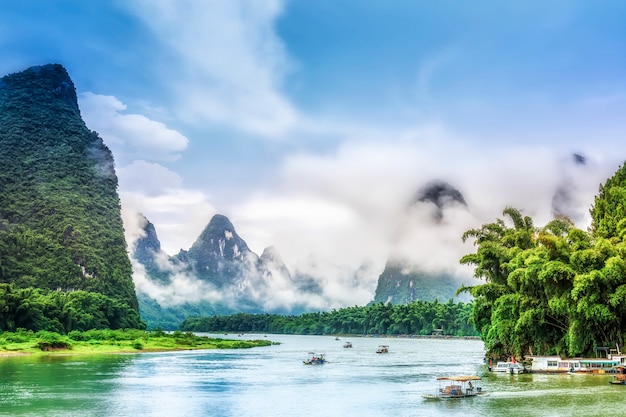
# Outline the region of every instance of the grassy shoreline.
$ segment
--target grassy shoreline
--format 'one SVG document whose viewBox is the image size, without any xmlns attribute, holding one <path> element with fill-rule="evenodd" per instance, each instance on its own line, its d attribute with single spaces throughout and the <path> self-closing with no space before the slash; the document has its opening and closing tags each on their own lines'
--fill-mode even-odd
<svg viewBox="0 0 626 417">
<path fill-rule="evenodd" d="M 36 332 L 20 330 L 14 333 L 0 333 L 0 357 L 62 355 L 124 354 L 156 352 L 171 352 L 187 350 L 232 349 L 260 347 L 278 344 L 267 340 L 233 340 L 202 336 L 198 336 L 189 332 L 185 333 L 179 332 L 167 333 L 160 331 L 146 331 L 130 329 L 124 330 L 92 330 L 84 332 L 71 332 L 67 335 L 51 332 Z"/>
</svg>

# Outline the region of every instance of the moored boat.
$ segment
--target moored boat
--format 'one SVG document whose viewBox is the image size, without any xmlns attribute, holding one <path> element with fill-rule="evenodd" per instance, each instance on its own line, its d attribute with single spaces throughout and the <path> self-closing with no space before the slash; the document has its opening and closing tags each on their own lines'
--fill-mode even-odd
<svg viewBox="0 0 626 417">
<path fill-rule="evenodd" d="M 488 395 L 488 393 L 482 389 L 480 385 L 481 377 L 473 375 L 459 375 L 455 376 L 443 377 L 436 378 L 440 386 L 435 394 L 423 394 L 422 397 L 426 399 L 450 399 L 471 397 Z"/>
<path fill-rule="evenodd" d="M 562 358 L 559 356 L 531 356 L 532 361 L 531 368 L 531 372 L 536 373 L 569 373 L 600 374 L 611 374 L 618 373 L 619 366 L 626 365 L 626 356 L 621 355 L 610 355 L 604 358 Z"/>
<path fill-rule="evenodd" d="M 497 362 L 496 366 L 490 368 L 492 372 L 500 373 L 517 374 L 521 374 L 527 372 L 526 368 L 518 362 L 509 361 L 511 362 Z"/>
<path fill-rule="evenodd" d="M 352 348 L 353 346 L 351 342 L 348 341 L 344 343 L 343 347 L 346 348 Z"/>
</svg>

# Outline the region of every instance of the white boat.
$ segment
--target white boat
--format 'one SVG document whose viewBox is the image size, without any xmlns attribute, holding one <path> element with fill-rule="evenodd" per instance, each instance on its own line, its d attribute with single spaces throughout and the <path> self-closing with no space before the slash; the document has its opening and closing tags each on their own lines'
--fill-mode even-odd
<svg viewBox="0 0 626 417">
<path fill-rule="evenodd" d="M 518 374 L 526 373 L 527 371 L 523 365 L 518 362 L 514 362 L 497 362 L 496 367 L 491 367 L 491 371 L 499 373 Z"/>
<path fill-rule="evenodd" d="M 488 395 L 488 393 L 481 388 L 479 381 L 482 379 L 478 376 L 472 375 L 459 375 L 457 376 L 441 377 L 436 379 L 440 385 L 436 394 L 423 394 L 422 397 L 426 399 L 450 399 L 471 397 Z"/>
</svg>

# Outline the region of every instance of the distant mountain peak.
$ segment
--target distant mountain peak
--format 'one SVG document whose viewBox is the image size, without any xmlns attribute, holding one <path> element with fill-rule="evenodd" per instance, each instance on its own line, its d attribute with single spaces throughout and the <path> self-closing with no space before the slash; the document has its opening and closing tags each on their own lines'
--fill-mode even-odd
<svg viewBox="0 0 626 417">
<path fill-rule="evenodd" d="M 219 214 L 215 214 L 211 219 L 207 227 L 208 228 L 220 229 L 232 232 L 235 230 L 233 225 L 231 221 L 226 216 Z"/>
<path fill-rule="evenodd" d="M 414 202 L 430 202 L 434 204 L 439 208 L 442 208 L 451 202 L 458 203 L 464 206 L 468 206 L 461 192 L 450 184 L 442 180 L 433 180 L 419 190 Z"/>
<path fill-rule="evenodd" d="M 415 205 L 421 203 L 429 203 L 434 204 L 436 208 L 435 217 L 435 221 L 441 221 L 444 215 L 443 210 L 447 207 L 455 205 L 460 205 L 467 208 L 467 204 L 462 194 L 459 190 L 443 180 L 433 180 L 419 190 L 411 205 Z"/>
<path fill-rule="evenodd" d="M 573 160 L 576 165 L 586 165 L 587 163 L 587 159 L 585 156 L 578 153 L 573 153 L 572 156 Z"/>
<path fill-rule="evenodd" d="M 161 245 L 154 226 L 143 214 L 138 214 L 142 217 L 143 229 L 144 234 L 135 241 L 133 253 L 135 258 L 143 264 L 145 265 L 154 263 L 155 255 L 161 251 Z"/>
<path fill-rule="evenodd" d="M 189 250 L 191 257 L 202 254 L 214 259 L 222 259 L 229 260 L 242 259 L 250 251 L 245 241 L 237 234 L 233 225 L 229 219 L 224 215 L 216 214 L 212 218 L 207 226 Z"/>
<path fill-rule="evenodd" d="M 263 250 L 262 254 L 260 257 L 261 260 L 266 260 L 283 262 L 281 257 L 277 249 L 273 246 L 269 246 Z"/>
</svg>

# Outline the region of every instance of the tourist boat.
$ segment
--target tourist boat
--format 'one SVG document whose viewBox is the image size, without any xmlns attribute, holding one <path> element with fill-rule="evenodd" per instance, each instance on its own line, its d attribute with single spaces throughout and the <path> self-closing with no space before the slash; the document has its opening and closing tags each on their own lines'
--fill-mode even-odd
<svg viewBox="0 0 626 417">
<path fill-rule="evenodd" d="M 353 346 L 351 342 L 348 341 L 344 343 L 343 347 L 346 348 L 352 348 Z"/>
<path fill-rule="evenodd" d="M 518 362 L 514 361 L 510 361 L 508 362 L 497 362 L 496 367 L 490 367 L 490 371 L 498 373 L 519 374 L 526 373 L 527 371 L 523 365 Z"/>
<path fill-rule="evenodd" d="M 438 391 L 434 394 L 423 394 L 422 397 L 426 399 L 450 399 L 471 397 L 488 395 L 479 384 L 481 377 L 473 375 L 459 375 L 457 376 L 441 377 L 437 378 L 439 385 Z"/>
<path fill-rule="evenodd" d="M 380 345 L 377 350 L 376 353 L 389 353 L 389 346 L 387 345 Z"/>
<path fill-rule="evenodd" d="M 327 362 L 324 354 L 318 354 L 311 352 L 310 354 L 311 356 L 302 362 L 306 365 L 319 365 L 324 364 Z"/>
<path fill-rule="evenodd" d="M 569 373 L 600 374 L 611 374 L 618 373 L 619 367 L 626 364 L 626 356 L 619 354 L 610 354 L 603 358 L 562 358 L 559 356 L 534 356 L 528 357 L 532 359 L 531 368 L 531 372 L 536 373 Z"/>
</svg>

